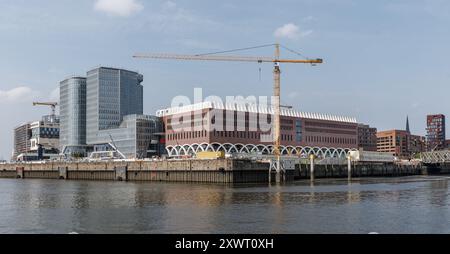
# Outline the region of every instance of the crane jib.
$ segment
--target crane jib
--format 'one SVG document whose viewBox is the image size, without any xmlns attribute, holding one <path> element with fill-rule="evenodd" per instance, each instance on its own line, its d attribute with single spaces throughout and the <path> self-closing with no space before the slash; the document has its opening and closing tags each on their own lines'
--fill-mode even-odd
<svg viewBox="0 0 450 254">
<path fill-rule="evenodd" d="M 212 56 L 190 55 L 183 55 L 161 54 L 138 54 L 132 57 L 137 58 L 157 59 L 180 60 L 188 60 L 211 61 L 234 61 L 239 62 L 239 61 L 243 62 L 272 63 L 294 63 L 315 64 L 319 64 L 323 63 L 323 59 L 305 59 L 307 60 L 299 59 L 275 59 L 271 57 L 254 57 L 248 56 L 250 57 L 242 56 Z"/>
</svg>

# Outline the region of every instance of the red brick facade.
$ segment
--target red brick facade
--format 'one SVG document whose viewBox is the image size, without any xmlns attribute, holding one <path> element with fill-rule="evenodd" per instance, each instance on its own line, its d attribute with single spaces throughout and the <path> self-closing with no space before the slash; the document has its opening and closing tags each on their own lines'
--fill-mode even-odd
<svg viewBox="0 0 450 254">
<path fill-rule="evenodd" d="M 271 115 L 236 111 L 211 109 L 201 109 L 203 110 L 163 116 L 166 130 L 166 145 L 171 146 L 208 143 L 208 144 L 217 143 L 268 145 L 273 143 L 272 139 L 264 139 L 264 135 L 270 134 L 271 122 Z M 358 125 L 353 122 L 335 121 L 323 119 L 304 118 L 285 115 L 281 117 L 281 135 L 282 145 L 289 146 L 343 148 L 358 149 Z M 219 119 L 221 115 L 223 118 Z"/>
</svg>

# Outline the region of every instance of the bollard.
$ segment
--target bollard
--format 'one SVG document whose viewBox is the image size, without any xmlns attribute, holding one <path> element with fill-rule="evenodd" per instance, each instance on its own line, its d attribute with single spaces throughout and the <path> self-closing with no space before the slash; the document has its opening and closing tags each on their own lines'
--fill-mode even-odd
<svg viewBox="0 0 450 254">
<path fill-rule="evenodd" d="M 314 163 L 315 157 L 314 155 L 310 155 L 310 176 L 311 182 L 314 182 L 315 180 Z"/>
</svg>

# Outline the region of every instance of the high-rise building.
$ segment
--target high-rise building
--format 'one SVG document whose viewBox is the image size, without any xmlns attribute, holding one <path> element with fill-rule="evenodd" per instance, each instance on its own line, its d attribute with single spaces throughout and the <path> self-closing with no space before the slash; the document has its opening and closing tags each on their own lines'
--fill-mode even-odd
<svg viewBox="0 0 450 254">
<path fill-rule="evenodd" d="M 163 131 L 162 124 L 160 118 L 153 116 L 143 115 L 143 75 L 136 72 L 121 69 L 100 67 L 87 72 L 86 85 L 86 144 L 93 148 L 92 157 L 104 157 L 116 153 L 113 157 L 138 158 L 146 158 L 156 155 L 160 155 L 160 136 Z"/>
<path fill-rule="evenodd" d="M 445 148 L 446 133 L 445 122 L 445 115 L 441 114 L 436 114 L 438 115 L 428 115 L 427 118 L 427 146 L 428 150 L 432 151 L 435 150 L 441 150 Z"/>
<path fill-rule="evenodd" d="M 358 147 L 359 149 L 363 149 L 365 151 L 377 151 L 377 129 L 375 128 L 370 127 L 369 125 L 359 124 L 358 127 Z"/>
<path fill-rule="evenodd" d="M 72 77 L 60 82 L 60 151 L 68 155 L 74 155 L 76 154 L 85 155 L 86 151 L 86 78 L 82 77 Z"/>
<path fill-rule="evenodd" d="M 31 124 L 27 123 L 19 126 L 14 129 L 14 149 L 13 156 L 12 160 L 15 161 L 20 154 L 28 153 L 30 150 L 30 144 L 31 132 L 30 125 Z"/>
<path fill-rule="evenodd" d="M 121 69 L 100 67 L 87 72 L 86 89 L 86 142 L 89 146 L 105 142 L 103 135 L 99 135 L 99 131 L 119 128 L 125 115 L 143 115 L 143 87 L 141 83 L 143 82 L 143 76 L 136 72 Z"/>
</svg>

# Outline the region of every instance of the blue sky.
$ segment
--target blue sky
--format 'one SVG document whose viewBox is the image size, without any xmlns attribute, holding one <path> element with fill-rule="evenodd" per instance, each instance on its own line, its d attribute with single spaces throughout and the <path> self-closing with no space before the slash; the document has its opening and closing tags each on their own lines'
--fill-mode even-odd
<svg viewBox="0 0 450 254">
<path fill-rule="evenodd" d="M 450 2 L 443 0 L 390 1 L 338 0 L 225 1 L 187 0 L 155 1 L 131 0 L 0 0 L 0 115 L 2 122 L 0 133 L 0 158 L 8 159 L 12 150 L 12 128 L 20 123 L 36 119 L 50 111 L 46 108 L 32 108 L 32 100 L 56 100 L 58 82 L 73 74 L 84 75 L 90 68 L 101 65 L 127 68 L 144 73 L 144 112 L 150 114 L 169 105 L 173 97 L 180 95 L 193 96 L 194 87 L 202 87 L 206 95 L 226 96 L 231 95 L 272 95 L 272 70 L 270 65 L 262 65 L 262 75 L 260 80 L 258 64 L 239 63 L 148 61 L 131 59 L 135 52 L 201 53 L 279 42 L 310 57 L 321 57 L 326 63 L 320 66 L 297 65 L 283 66 L 282 103 L 294 106 L 297 110 L 353 116 L 361 122 L 370 124 L 380 129 L 405 129 L 406 114 L 410 116 L 411 128 L 414 133 L 424 135 L 426 113 L 443 113 L 449 115 L 450 63 L 447 58 L 450 54 Z M 246 54 L 273 55 L 272 49 L 260 49 Z M 285 57 L 296 57 L 286 52 L 282 52 Z"/>
</svg>

